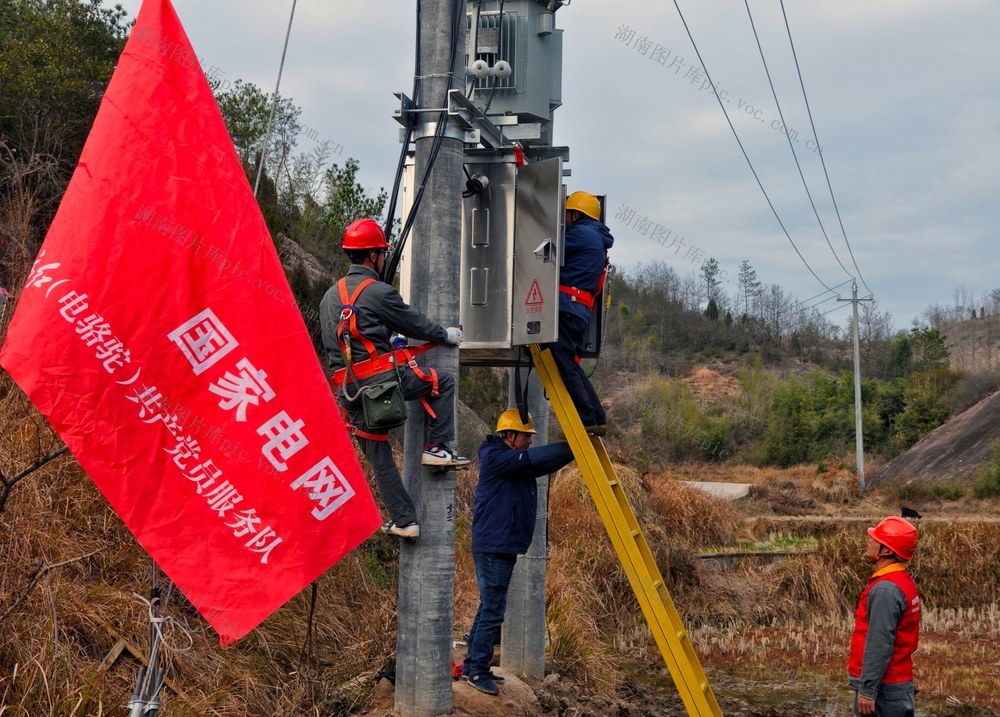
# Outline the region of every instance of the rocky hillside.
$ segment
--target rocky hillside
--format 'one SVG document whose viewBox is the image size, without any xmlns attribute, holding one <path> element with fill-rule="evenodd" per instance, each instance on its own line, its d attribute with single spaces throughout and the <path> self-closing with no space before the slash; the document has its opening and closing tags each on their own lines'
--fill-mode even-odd
<svg viewBox="0 0 1000 717">
<path fill-rule="evenodd" d="M 991 458 L 990 447 L 1000 439 L 1000 392 L 995 392 L 969 409 L 959 414 L 927 435 L 913 447 L 889 463 L 874 476 L 873 484 L 888 480 L 908 481 L 915 480 L 930 481 L 944 478 L 971 483 L 978 468 Z"/>
</svg>

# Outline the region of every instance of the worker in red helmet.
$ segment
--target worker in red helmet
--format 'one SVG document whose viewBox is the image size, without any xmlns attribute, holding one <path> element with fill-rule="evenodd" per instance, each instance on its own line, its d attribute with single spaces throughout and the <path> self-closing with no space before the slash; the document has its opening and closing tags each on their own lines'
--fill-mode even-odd
<svg viewBox="0 0 1000 717">
<path fill-rule="evenodd" d="M 917 543 L 917 531 L 913 525 L 901 517 L 891 516 L 866 531 L 869 536 L 865 557 L 873 563 L 874 571 L 860 597 L 855 614 L 855 626 L 851 641 L 848 668 L 850 684 L 854 691 L 854 714 L 884 717 L 913 717 L 915 692 L 911 656 L 918 646 L 920 615 L 920 598 L 914 581 L 904 563 L 911 559 Z"/>
<path fill-rule="evenodd" d="M 383 531 L 398 537 L 415 538 L 420 534 L 414 502 L 404 486 L 388 442 L 388 428 L 367 426 L 360 393 L 362 387 L 399 380 L 405 400 L 421 400 L 427 410 L 426 435 L 421 464 L 446 469 L 467 465 L 470 459 L 456 454 L 448 445 L 455 435 L 455 376 L 418 365 L 407 347 L 393 347 L 392 334 L 440 344 L 459 345 L 463 337 L 460 327 L 443 327 L 409 306 L 392 286 L 380 280 L 389 247 L 381 227 L 373 219 L 354 220 L 346 229 L 342 247 L 351 262 L 348 274 L 327 291 L 320 303 L 322 340 L 329 354 L 330 367 L 349 378 L 339 383 L 338 397 L 363 451 L 371 464 L 382 500 L 391 514 L 391 520 L 383 524 Z"/>
</svg>

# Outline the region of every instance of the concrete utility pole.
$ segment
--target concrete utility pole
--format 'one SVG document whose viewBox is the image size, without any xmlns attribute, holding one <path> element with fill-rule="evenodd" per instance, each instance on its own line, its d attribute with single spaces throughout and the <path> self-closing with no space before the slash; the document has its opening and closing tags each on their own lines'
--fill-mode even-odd
<svg viewBox="0 0 1000 717">
<path fill-rule="evenodd" d="M 545 659 L 546 612 L 545 606 L 547 567 L 547 528 L 549 475 L 536 478 L 538 499 L 535 528 L 531 545 L 525 555 L 518 558 L 509 588 L 506 614 L 502 630 L 501 667 L 516 674 L 540 678 L 544 677 Z M 537 373 L 532 373 L 529 380 L 529 392 L 528 409 L 533 419 L 537 433 L 533 439 L 533 445 L 544 445 L 548 443 L 549 405 Z M 511 386 L 515 390 L 512 371 Z"/>
<path fill-rule="evenodd" d="M 453 625 L 455 472 L 434 474 L 420 464 L 424 443 L 424 407 L 411 402 L 405 433 L 405 484 L 417 504 L 421 533 L 418 541 L 401 541 L 399 573 L 395 707 L 403 717 L 434 717 L 451 712 L 452 699 L 451 662 Z M 445 131 L 410 238 L 411 270 L 410 301 L 418 310 L 446 325 L 456 325 L 459 317 L 459 296 L 463 146 L 460 132 Z M 446 107 L 449 79 L 455 77 L 460 89 L 464 78 L 465 0 L 419 0 L 420 25 L 418 110 Z M 427 168 L 440 112 L 418 112 L 415 130 L 415 175 L 419 183 Z M 429 359 L 440 372 L 453 374 L 457 381 L 459 357 L 457 349 L 442 347 L 431 352 Z"/>
<path fill-rule="evenodd" d="M 873 301 L 872 295 L 859 300 L 856 280 L 852 280 L 852 299 L 845 299 L 837 298 L 838 301 L 852 301 L 853 327 L 852 334 L 853 346 L 854 381 L 855 401 L 856 441 L 856 458 L 859 490 L 863 491 L 865 487 L 862 412 L 860 366 L 859 334 L 858 307 L 859 301 Z"/>
</svg>

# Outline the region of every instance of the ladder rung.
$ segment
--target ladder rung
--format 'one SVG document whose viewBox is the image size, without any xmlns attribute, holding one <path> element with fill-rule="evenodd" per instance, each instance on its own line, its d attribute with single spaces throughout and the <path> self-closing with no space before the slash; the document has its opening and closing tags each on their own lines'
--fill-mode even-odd
<svg viewBox="0 0 1000 717">
<path fill-rule="evenodd" d="M 633 537 L 637 537 L 641 535 L 641 531 L 637 528 L 636 529 L 632 529 L 630 532 Z"/>
</svg>

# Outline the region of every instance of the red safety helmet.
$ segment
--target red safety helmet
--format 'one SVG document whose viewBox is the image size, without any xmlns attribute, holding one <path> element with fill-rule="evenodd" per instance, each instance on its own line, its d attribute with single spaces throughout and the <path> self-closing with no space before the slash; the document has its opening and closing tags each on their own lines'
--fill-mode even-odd
<svg viewBox="0 0 1000 717">
<path fill-rule="evenodd" d="M 903 560 L 908 560 L 912 558 L 913 552 L 917 544 L 917 530 L 911 523 L 900 517 L 890 516 L 879 523 L 876 527 L 867 529 L 868 535 L 877 542 L 886 547 Z"/>
<path fill-rule="evenodd" d="M 343 247 L 344 251 L 361 250 L 389 249 L 389 247 L 382 229 L 377 222 L 368 218 L 354 220 L 346 229 L 343 238 Z"/>
</svg>

